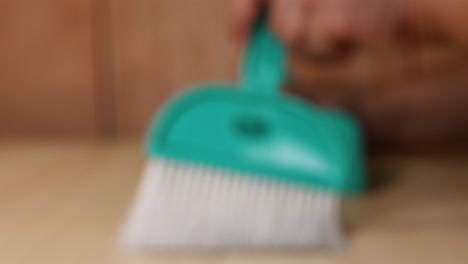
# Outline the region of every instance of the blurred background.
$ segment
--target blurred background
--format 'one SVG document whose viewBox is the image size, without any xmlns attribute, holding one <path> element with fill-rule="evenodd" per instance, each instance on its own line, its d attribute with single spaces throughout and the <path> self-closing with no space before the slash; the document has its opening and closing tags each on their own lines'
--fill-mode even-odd
<svg viewBox="0 0 468 264">
<path fill-rule="evenodd" d="M 214 80 L 236 81 L 240 50 L 230 36 L 230 0 L 0 0 L 0 258 L 2 263 L 154 263 L 155 258 L 162 263 L 196 263 L 191 256 L 157 255 L 145 256 L 125 254 L 117 245 L 116 239 L 136 187 L 144 160 L 141 140 L 150 119 L 161 104 L 180 89 L 195 83 Z M 325 107 L 338 107 L 349 111 L 361 121 L 371 152 L 398 155 L 369 155 L 371 190 L 345 213 L 351 249 L 339 254 L 291 253 L 257 254 L 242 256 L 216 254 L 198 257 L 199 263 L 239 263 L 243 260 L 249 263 L 308 263 L 314 259 L 321 263 L 398 263 L 465 263 L 468 240 L 468 162 L 468 67 L 466 54 L 455 47 L 440 41 L 428 43 L 414 39 L 412 44 L 376 51 L 357 50 L 341 63 L 322 63 L 297 54 L 292 56 L 287 91 L 302 96 Z M 435 153 L 437 157 L 420 158 L 419 153 Z M 444 154 L 457 151 L 455 156 Z"/>
<path fill-rule="evenodd" d="M 0 1 L 0 137 L 11 138 L 141 138 L 152 115 L 165 99 L 180 89 L 194 83 L 210 80 L 235 81 L 239 50 L 230 36 L 230 1 L 204 0 L 185 1 L 157 0 L 128 1 L 124 0 L 67 1 L 59 0 L 18 0 L 14 1 Z M 420 44 L 415 40 L 416 45 L 393 48 L 389 50 L 370 53 L 365 51 L 357 52 L 344 63 L 323 65 L 312 62 L 301 56 L 292 59 L 290 91 L 300 94 L 318 103 L 341 107 L 352 112 L 361 120 L 373 149 L 396 148 L 418 148 L 432 146 L 459 146 L 468 139 L 468 116 L 465 111 L 468 100 L 468 80 L 465 54 L 444 43 Z"/>
<path fill-rule="evenodd" d="M 59 137 L 69 138 L 74 137 L 100 138 L 117 137 L 140 137 L 153 113 L 167 97 L 183 87 L 205 80 L 235 80 L 237 53 L 233 41 L 229 39 L 228 23 L 229 1 L 205 0 L 188 1 L 154 0 L 133 1 L 119 0 L 114 1 L 98 0 L 67 1 L 61 0 L 20 0 L 16 1 L 0 1 L 0 88 L 0 136 L 5 137 L 32 137 L 36 138 Z"/>
</svg>

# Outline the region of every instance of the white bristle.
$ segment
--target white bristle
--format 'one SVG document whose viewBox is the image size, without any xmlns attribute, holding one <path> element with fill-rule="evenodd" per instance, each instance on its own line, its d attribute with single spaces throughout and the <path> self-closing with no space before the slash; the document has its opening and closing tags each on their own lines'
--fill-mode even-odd
<svg viewBox="0 0 468 264">
<path fill-rule="evenodd" d="M 340 197 L 333 194 L 275 182 L 239 173 L 183 164 L 162 160 L 153 160 L 148 163 L 130 216 L 124 230 L 122 241 L 124 245 L 134 248 L 148 248 L 163 249 L 186 248 L 190 249 L 207 248 L 309 247 L 337 246 L 342 243 L 340 223 L 339 219 Z"/>
</svg>

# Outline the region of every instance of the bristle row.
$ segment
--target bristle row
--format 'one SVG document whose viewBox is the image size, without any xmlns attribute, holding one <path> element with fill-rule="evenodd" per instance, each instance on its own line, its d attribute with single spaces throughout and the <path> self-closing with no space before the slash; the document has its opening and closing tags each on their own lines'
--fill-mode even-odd
<svg viewBox="0 0 468 264">
<path fill-rule="evenodd" d="M 152 161 L 148 165 L 133 212 L 124 235 L 125 243 L 135 247 L 168 248 L 255 247 L 294 247 L 338 245 L 341 241 L 339 222 L 339 197 L 328 193 L 276 183 L 249 175 L 194 166 L 181 165 L 177 163 L 164 161 Z"/>
</svg>

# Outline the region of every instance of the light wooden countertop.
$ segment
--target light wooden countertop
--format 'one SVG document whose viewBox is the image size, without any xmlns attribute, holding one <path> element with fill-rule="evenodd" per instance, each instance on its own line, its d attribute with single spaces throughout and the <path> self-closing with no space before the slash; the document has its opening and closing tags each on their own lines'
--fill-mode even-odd
<svg viewBox="0 0 468 264">
<path fill-rule="evenodd" d="M 14 143 L 2 142 L 0 146 L 0 263 L 72 264 L 77 263 L 95 264 L 116 263 L 290 263 L 392 263 L 468 263 L 468 157 L 436 159 L 412 158 L 381 158 L 373 161 L 374 173 L 389 180 L 386 184 L 351 206 L 352 212 L 348 212 L 350 234 L 348 247 L 343 252 L 280 252 L 188 254 L 141 254 L 126 252 L 117 246 L 116 237 L 136 187 L 143 161 L 138 143 Z"/>
</svg>

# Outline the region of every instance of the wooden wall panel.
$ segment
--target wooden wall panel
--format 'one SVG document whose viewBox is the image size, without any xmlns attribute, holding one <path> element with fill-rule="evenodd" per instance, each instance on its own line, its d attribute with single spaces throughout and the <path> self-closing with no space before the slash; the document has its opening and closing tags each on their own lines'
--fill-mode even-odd
<svg viewBox="0 0 468 264">
<path fill-rule="evenodd" d="M 114 82 L 116 89 L 117 121 L 118 134 L 122 136 L 140 136 L 146 127 L 152 115 L 165 99 L 181 88 L 198 82 L 210 80 L 233 80 L 236 70 L 237 53 L 236 48 L 229 34 L 229 7 L 230 1 L 218 0 L 114 0 L 111 7 L 113 24 Z"/>
<path fill-rule="evenodd" d="M 81 135 L 91 136 L 95 135 L 97 130 L 93 68 L 92 27 L 92 0 L 79 1 L 65 0 L 0 0 L 0 135 L 25 136 Z"/>
</svg>

